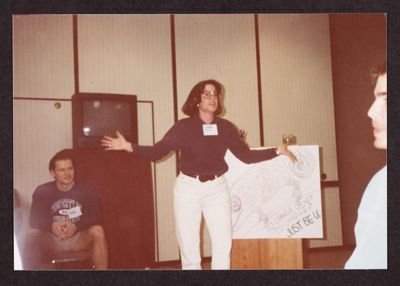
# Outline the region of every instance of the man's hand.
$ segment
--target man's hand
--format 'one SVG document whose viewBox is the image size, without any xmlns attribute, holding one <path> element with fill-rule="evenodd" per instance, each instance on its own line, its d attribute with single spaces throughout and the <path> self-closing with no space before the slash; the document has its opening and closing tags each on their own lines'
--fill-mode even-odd
<svg viewBox="0 0 400 286">
<path fill-rule="evenodd" d="M 73 236 L 76 232 L 77 228 L 75 224 L 69 221 L 62 221 L 58 222 L 53 222 L 52 227 L 52 231 L 60 240 L 64 240 L 69 238 Z"/>
<path fill-rule="evenodd" d="M 64 236 L 60 239 L 62 240 L 67 239 L 73 236 L 76 232 L 77 228 L 75 224 L 69 221 L 64 222 L 66 223 L 64 229 Z"/>
<path fill-rule="evenodd" d="M 63 236 L 63 230 L 65 222 L 61 221 L 55 221 L 57 222 L 53 222 L 52 227 L 52 231 L 55 236 L 59 238 Z"/>
</svg>

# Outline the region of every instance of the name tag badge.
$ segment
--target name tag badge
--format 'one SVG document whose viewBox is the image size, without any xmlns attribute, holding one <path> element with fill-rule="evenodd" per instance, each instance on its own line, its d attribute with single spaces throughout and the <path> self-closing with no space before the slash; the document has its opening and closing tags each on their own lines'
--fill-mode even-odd
<svg viewBox="0 0 400 286">
<path fill-rule="evenodd" d="M 216 124 L 204 124 L 202 125 L 203 129 L 203 135 L 206 136 L 217 136 L 218 134 L 218 129 Z"/>
<path fill-rule="evenodd" d="M 82 215 L 81 208 L 78 206 L 70 209 L 69 208 L 68 215 L 68 216 L 70 219 L 78 217 L 81 215 Z"/>
</svg>

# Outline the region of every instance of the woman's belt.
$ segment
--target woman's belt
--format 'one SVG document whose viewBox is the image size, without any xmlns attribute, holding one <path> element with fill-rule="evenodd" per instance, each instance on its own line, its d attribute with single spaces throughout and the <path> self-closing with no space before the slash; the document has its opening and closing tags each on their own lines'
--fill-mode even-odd
<svg viewBox="0 0 400 286">
<path fill-rule="evenodd" d="M 223 175 L 224 174 L 218 174 L 202 175 L 189 174 L 189 173 L 181 171 L 184 175 L 192 177 L 197 179 L 202 182 L 211 181 Z"/>
</svg>

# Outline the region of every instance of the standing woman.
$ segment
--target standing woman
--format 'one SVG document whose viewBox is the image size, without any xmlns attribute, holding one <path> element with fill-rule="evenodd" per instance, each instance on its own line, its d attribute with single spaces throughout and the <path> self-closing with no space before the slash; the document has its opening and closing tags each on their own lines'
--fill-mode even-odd
<svg viewBox="0 0 400 286">
<path fill-rule="evenodd" d="M 237 158 L 246 163 L 254 163 L 266 160 L 272 159 L 281 154 L 287 156 L 293 161 L 297 160 L 293 153 L 285 145 L 270 149 L 258 150 L 251 150 L 241 138 L 237 128 L 229 121 L 218 117 L 222 110 L 220 103 L 221 84 L 214 80 L 207 80 L 198 83 L 193 87 L 187 98 L 181 110 L 190 117 L 177 121 L 161 140 L 153 146 L 141 146 L 128 142 L 118 131 L 116 139 L 105 135 L 102 140 L 102 145 L 108 150 L 124 150 L 153 161 L 161 159 L 173 150 L 180 150 L 178 167 L 180 171 L 174 186 L 174 209 L 176 233 L 180 249 L 182 265 L 182 269 L 201 269 L 200 244 L 200 227 L 202 214 L 204 216 L 210 236 L 212 245 L 212 269 L 230 269 L 230 255 L 232 240 L 231 215 L 231 208 L 229 192 L 224 173 L 228 170 L 228 166 L 224 159 L 225 154 L 228 148 Z"/>
</svg>

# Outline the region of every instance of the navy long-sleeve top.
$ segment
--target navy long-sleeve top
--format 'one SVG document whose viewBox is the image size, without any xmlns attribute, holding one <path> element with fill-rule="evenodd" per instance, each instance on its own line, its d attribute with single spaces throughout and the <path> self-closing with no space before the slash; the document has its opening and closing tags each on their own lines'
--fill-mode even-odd
<svg viewBox="0 0 400 286">
<path fill-rule="evenodd" d="M 183 119 L 176 122 L 169 130 L 160 141 L 153 146 L 132 145 L 133 154 L 155 161 L 161 159 L 173 150 L 180 151 L 178 167 L 180 171 L 191 174 L 199 175 L 222 174 L 228 170 L 228 166 L 224 159 L 225 154 L 228 149 L 239 159 L 245 163 L 254 163 L 271 159 L 277 156 L 275 149 L 250 150 L 246 143 L 242 140 L 236 127 L 229 121 L 216 116 L 211 124 L 216 124 L 219 135 L 209 136 L 203 134 L 203 122 L 197 114 L 192 117 Z"/>
</svg>

